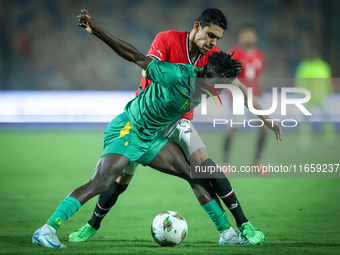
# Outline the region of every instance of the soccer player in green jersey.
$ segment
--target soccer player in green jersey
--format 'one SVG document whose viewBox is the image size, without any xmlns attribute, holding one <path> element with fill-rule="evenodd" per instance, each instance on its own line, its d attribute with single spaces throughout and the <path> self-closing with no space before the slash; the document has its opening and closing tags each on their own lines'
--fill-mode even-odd
<svg viewBox="0 0 340 255">
<path fill-rule="evenodd" d="M 216 8 L 208 8 L 201 13 L 196 19 L 191 32 L 170 30 L 158 33 L 149 50 L 147 56 L 166 62 L 191 64 L 203 68 L 206 64 L 210 55 L 214 52 L 221 52 L 216 46 L 217 42 L 223 35 L 223 31 L 227 29 L 228 25 L 228 21 L 224 14 Z M 216 168 L 214 161 L 210 158 L 206 147 L 195 128 L 190 121 L 193 117 L 192 110 L 183 115 L 177 120 L 163 128 L 162 127 L 161 135 L 179 146 L 190 164 L 204 168 Z M 219 178 L 209 178 L 216 194 L 214 200 L 202 206 L 214 223 L 214 219 L 219 219 L 221 215 L 225 215 L 223 207 L 219 203 L 219 197 L 232 214 L 240 231 L 253 245 L 264 240 L 256 235 L 257 232 L 252 230 L 256 229 L 247 218 L 242 209 L 240 201 L 238 200 L 229 180 L 224 175 Z M 99 229 L 102 221 L 114 206 L 118 198 L 127 188 L 136 171 L 138 162 L 131 162 L 124 170 L 115 182 L 104 192 L 100 194 L 97 201 L 91 218 L 86 224 L 70 234 L 69 239 L 70 242 L 82 242 L 87 240 L 95 234 Z M 237 232 L 231 226 L 224 231 L 219 224 L 216 226 L 220 236 L 219 244 L 229 244 L 242 242 Z M 153 82 L 142 78 L 140 84 L 143 90 Z M 222 217 L 226 221 L 226 217 Z"/>
<path fill-rule="evenodd" d="M 117 116 L 108 126 L 105 132 L 104 151 L 96 166 L 94 175 L 90 181 L 71 192 L 62 202 L 44 226 L 36 231 L 33 236 L 33 243 L 52 248 L 61 248 L 66 246 L 61 244 L 55 233 L 62 223 L 70 217 L 85 203 L 93 197 L 105 191 L 117 178 L 130 162 L 135 161 L 151 167 L 163 172 L 178 176 L 188 181 L 202 206 L 212 201 L 215 193 L 209 183 L 202 179 L 190 179 L 190 167 L 179 147 L 166 139 L 159 134 L 162 127 L 179 118 L 187 108 L 188 102 L 194 106 L 200 103 L 201 85 L 196 83 L 197 78 L 229 78 L 234 79 L 240 70 L 240 64 L 225 53 L 213 53 L 204 69 L 184 64 L 173 64 L 150 59 L 136 50 L 133 46 L 112 36 L 97 26 L 87 11 L 83 10 L 79 17 L 81 26 L 98 37 L 112 48 L 118 55 L 127 60 L 135 63 L 146 71 L 147 77 L 155 82 L 141 92 L 137 97 L 129 102 L 124 109 L 124 113 Z M 280 126 L 266 116 L 260 116 L 266 125 L 275 132 L 277 139 L 283 140 Z M 245 93 L 245 101 L 248 97 L 245 86 L 236 80 L 232 84 L 241 88 Z M 260 106 L 254 98 L 254 108 L 261 110 Z M 217 219 L 216 225 L 220 224 L 223 219 L 223 214 L 221 218 Z"/>
</svg>

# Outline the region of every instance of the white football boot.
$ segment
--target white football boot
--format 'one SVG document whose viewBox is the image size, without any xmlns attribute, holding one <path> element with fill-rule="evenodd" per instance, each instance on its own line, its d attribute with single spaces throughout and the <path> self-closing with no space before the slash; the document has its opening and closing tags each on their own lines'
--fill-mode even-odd
<svg viewBox="0 0 340 255">
<path fill-rule="evenodd" d="M 243 236 L 242 236 L 240 232 L 236 232 L 231 226 L 229 229 L 227 229 L 220 233 L 220 237 L 219 244 L 249 244 L 249 241 Z"/>
<path fill-rule="evenodd" d="M 33 244 L 37 244 L 48 248 L 66 248 L 66 246 L 60 243 L 60 242 L 56 234 L 56 230 L 50 226 L 46 224 L 44 226 L 39 229 L 33 234 L 32 241 Z"/>
</svg>

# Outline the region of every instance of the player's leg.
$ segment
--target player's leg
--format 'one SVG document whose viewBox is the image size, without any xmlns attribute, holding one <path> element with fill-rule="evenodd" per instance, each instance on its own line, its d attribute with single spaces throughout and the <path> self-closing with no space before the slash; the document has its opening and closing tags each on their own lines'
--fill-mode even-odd
<svg viewBox="0 0 340 255">
<path fill-rule="evenodd" d="M 224 141 L 223 154 L 223 165 L 229 165 L 229 161 L 230 149 L 232 145 L 232 142 L 234 137 L 238 131 L 238 128 L 234 127 L 231 127 L 226 130 L 226 136 Z M 233 98 L 231 93 L 228 89 L 228 92 L 226 92 L 226 96 L 227 96 L 229 100 L 228 101 L 229 103 L 227 107 L 228 107 L 228 112 L 232 113 L 232 110 Z M 233 118 L 233 121 L 237 122 L 242 121 L 240 118 L 244 116 L 237 116 L 239 115 L 233 116 L 232 114 Z"/>
<path fill-rule="evenodd" d="M 171 141 L 173 141 L 180 146 L 183 151 L 185 155 L 190 161 L 191 164 L 195 166 L 206 167 L 212 166 L 216 168 L 216 165 L 210 158 L 203 142 L 193 125 L 187 120 L 182 119 L 175 123 L 172 128 L 167 128 L 166 133 L 163 129 L 162 131 L 165 136 L 170 138 Z M 242 227 L 243 224 L 250 224 L 248 220 L 245 216 L 241 207 L 227 177 L 221 172 L 221 175 L 214 179 L 210 179 L 211 184 L 214 190 L 228 208 L 233 215 L 237 223 L 238 227 Z M 264 242 L 264 236 L 261 231 L 261 239 L 257 238 L 257 235 L 251 236 L 247 236 L 248 239 L 255 239 L 251 242 Z"/>
<path fill-rule="evenodd" d="M 109 188 L 112 183 L 116 180 L 123 170 L 129 163 L 129 159 L 123 155 L 113 154 L 107 154 L 100 158 L 96 166 L 95 172 L 92 178 L 85 184 L 72 191 L 62 202 L 44 226 L 36 231 L 33 236 L 32 242 L 50 248 L 62 248 L 67 246 L 62 245 L 55 234 L 59 227 L 64 222 L 80 209 L 80 207 L 93 197 L 103 192 Z"/>
<path fill-rule="evenodd" d="M 265 144 L 267 135 L 268 133 L 268 129 L 266 126 L 262 126 L 259 131 L 258 142 L 257 140 L 256 149 L 253 165 L 259 167 L 259 168 L 262 173 L 262 169 L 261 167 L 263 164 L 260 159 L 262 159 L 261 158 Z"/>
<path fill-rule="evenodd" d="M 173 128 L 168 131 L 165 136 L 171 138 L 169 139 L 179 145 L 188 159 L 191 165 L 196 166 L 205 167 L 212 166 L 216 167 L 216 164 L 211 160 L 209 156 L 206 148 L 202 140 L 194 127 L 189 120 L 185 119 L 181 119 L 175 123 Z M 240 205 L 237 201 L 235 194 L 229 198 L 225 196 L 233 191 L 229 182 L 227 178 L 222 174 L 224 176 L 219 176 L 219 180 L 210 180 L 215 192 L 220 196 L 228 208 L 232 213 L 236 220 L 238 227 L 243 223 L 248 221 L 244 215 Z M 230 209 L 236 202 L 239 206 L 234 209 Z"/>
<path fill-rule="evenodd" d="M 238 129 L 233 127 L 230 127 L 227 131 L 226 137 L 224 143 L 224 147 L 223 160 L 224 164 L 229 164 L 229 160 L 230 150 L 231 145 L 234 135 L 237 133 Z"/>
<path fill-rule="evenodd" d="M 221 237 L 223 244 L 242 244 L 246 242 L 246 239 L 240 236 L 240 234 L 235 232 L 228 220 L 223 209 L 222 209 L 218 199 L 215 194 L 208 180 L 204 179 L 194 179 L 190 178 L 190 167 L 180 148 L 175 144 L 169 141 L 161 148 L 157 154 L 148 165 L 153 168 L 165 173 L 177 176 L 188 181 L 196 197 L 204 210 L 213 222 L 217 229 L 224 238 Z"/>
<path fill-rule="evenodd" d="M 324 137 L 327 144 L 327 145 L 331 147 L 335 145 L 336 143 L 336 136 L 337 136 L 336 132 L 336 128 L 330 117 L 329 113 L 327 111 L 327 101 L 329 97 L 329 95 L 327 94 L 323 94 L 318 98 L 318 102 L 317 104 L 319 107 L 321 109 L 324 120 L 323 125 Z"/>
<path fill-rule="evenodd" d="M 310 145 L 311 145 L 312 131 L 310 123 L 310 117 L 305 115 L 303 115 L 303 120 L 300 124 L 299 122 L 300 127 L 300 131 L 299 129 L 300 136 L 298 142 L 298 146 L 301 151 L 305 151 L 309 149 Z M 306 102 L 305 106 L 308 111 L 316 104 L 313 94 L 310 95 L 312 95 L 311 99 L 307 102 Z"/>
<path fill-rule="evenodd" d="M 69 242 L 82 242 L 87 240 L 95 234 L 100 227 L 101 222 L 115 204 L 119 196 L 127 189 L 128 185 L 132 178 L 135 173 L 138 163 L 136 162 L 131 162 L 124 170 L 114 183 L 112 183 L 108 189 L 104 192 L 100 194 L 96 204 L 91 218 L 84 226 L 73 232 L 69 236 Z"/>
<path fill-rule="evenodd" d="M 123 172 L 117 179 L 114 183 L 112 183 L 108 190 L 100 194 L 95 207 L 92 217 L 88 222 L 95 230 L 99 229 L 101 221 L 115 204 L 117 200 L 119 195 L 123 193 L 126 189 L 134 174 L 126 174 L 127 170 L 131 169 L 135 169 L 138 163 L 132 161 L 131 164 L 125 168 Z"/>
</svg>

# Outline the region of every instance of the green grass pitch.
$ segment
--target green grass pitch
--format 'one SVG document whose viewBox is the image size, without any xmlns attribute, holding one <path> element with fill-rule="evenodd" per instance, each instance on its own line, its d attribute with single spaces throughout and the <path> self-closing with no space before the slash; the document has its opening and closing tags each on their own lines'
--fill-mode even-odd
<svg viewBox="0 0 340 255">
<path fill-rule="evenodd" d="M 94 237 L 83 243 L 68 243 L 68 234 L 84 225 L 90 217 L 97 198 L 93 198 L 58 230 L 58 238 L 69 248 L 60 250 L 54 250 L 32 245 L 31 240 L 34 231 L 43 225 L 66 195 L 75 188 L 83 184 L 92 177 L 94 167 L 102 151 L 103 131 L 27 131 L 9 131 L 1 130 L 0 135 L 0 254 L 7 254 L 340 254 L 340 198 L 340 179 L 292 178 L 232 178 L 231 183 L 247 216 L 255 226 L 261 229 L 266 235 L 266 242 L 260 246 L 222 246 L 218 244 L 219 236 L 213 225 L 200 206 L 186 182 L 177 178 L 159 173 L 147 167 L 140 166 L 128 189 L 119 199 L 116 205 L 102 223 L 102 227 Z M 297 133 L 287 131 L 281 144 L 270 138 L 263 158 L 263 162 L 302 163 L 311 163 L 316 161 L 339 163 L 339 137 L 336 147 L 330 148 L 324 145 L 322 135 L 315 132 L 312 146 L 308 152 L 303 153 L 298 150 L 296 145 Z M 179 247 L 160 247 L 154 242 L 150 232 L 150 226 L 154 216 L 165 210 L 174 210 L 182 214 L 188 222 L 189 232 L 185 241 Z M 241 132 L 235 140 L 235 147 L 230 158 L 234 164 L 250 163 L 255 139 L 255 133 Z M 217 161 L 221 159 L 221 149 L 215 145 L 215 150 L 209 149 L 210 156 Z M 218 144 L 221 139 L 214 134 L 202 132 L 203 139 L 209 135 L 209 142 Z M 234 228 L 235 222 L 230 213 L 226 212 Z M 250 146 L 241 147 L 242 142 L 249 142 Z"/>
</svg>

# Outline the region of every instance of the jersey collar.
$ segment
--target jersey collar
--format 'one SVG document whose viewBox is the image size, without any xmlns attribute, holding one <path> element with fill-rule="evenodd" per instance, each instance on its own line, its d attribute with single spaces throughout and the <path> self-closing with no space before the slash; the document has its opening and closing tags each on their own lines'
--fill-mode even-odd
<svg viewBox="0 0 340 255">
<path fill-rule="evenodd" d="M 186 44 L 187 52 L 187 56 L 188 60 L 191 65 L 196 65 L 201 55 L 201 53 L 199 53 L 198 57 L 196 59 L 195 63 L 192 62 L 190 57 L 189 50 L 189 37 L 190 33 L 188 33 L 187 36 Z"/>
</svg>

